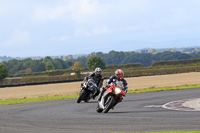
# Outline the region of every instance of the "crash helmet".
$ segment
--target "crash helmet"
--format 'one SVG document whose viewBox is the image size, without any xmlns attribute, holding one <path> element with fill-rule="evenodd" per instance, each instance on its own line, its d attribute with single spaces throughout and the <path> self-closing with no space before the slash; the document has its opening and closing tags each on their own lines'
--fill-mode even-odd
<svg viewBox="0 0 200 133">
<path fill-rule="evenodd" d="M 97 67 L 95 70 L 95 74 L 99 75 L 100 73 L 101 75 L 101 70 L 102 72 L 101 68 Z"/>
<path fill-rule="evenodd" d="M 123 79 L 124 73 L 121 69 L 118 69 L 115 71 L 115 75 L 117 78 L 119 80 Z"/>
</svg>

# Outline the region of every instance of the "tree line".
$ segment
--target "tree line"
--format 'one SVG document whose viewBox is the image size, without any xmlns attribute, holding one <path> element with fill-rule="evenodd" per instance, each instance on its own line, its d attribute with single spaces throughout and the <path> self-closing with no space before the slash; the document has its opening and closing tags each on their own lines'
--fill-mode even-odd
<svg viewBox="0 0 200 133">
<path fill-rule="evenodd" d="M 60 59 L 52 59 L 48 56 L 44 58 L 43 59 L 37 60 L 29 58 L 22 60 L 13 59 L 11 60 L 2 62 L 8 69 L 9 70 L 9 74 L 20 74 L 36 72 L 40 72 L 48 70 L 65 69 L 70 68 L 73 64 L 73 62 L 71 61 L 64 61 Z"/>
<path fill-rule="evenodd" d="M 73 58 L 71 55 L 67 56 L 66 56 L 65 60 L 64 60 L 57 58 L 53 59 L 50 57 L 46 57 L 42 59 L 37 60 L 29 58 L 22 60 L 13 59 L 11 60 L 2 62 L 8 69 L 9 70 L 9 74 L 22 74 L 26 73 L 39 72 L 51 70 L 66 69 L 73 68 L 73 65 L 77 62 L 81 62 L 78 66 L 82 65 L 82 67 L 86 68 L 86 67 L 92 70 L 97 66 L 102 66 L 105 68 L 104 66 L 113 65 L 118 65 L 134 63 L 141 63 L 143 67 L 144 66 L 151 66 L 152 63 L 158 61 L 180 60 L 182 60 L 200 58 L 200 52 L 186 53 L 185 53 L 174 51 L 158 52 L 157 54 L 154 50 L 150 53 L 141 53 L 130 51 L 132 52 L 115 51 L 111 51 L 107 53 L 99 52 L 95 53 L 95 52 L 92 53 L 87 56 L 81 56 L 77 58 Z M 92 60 L 90 59 L 94 57 L 99 57 L 102 61 L 98 60 L 99 64 L 95 62 L 97 62 L 96 58 L 92 59 Z"/>
</svg>

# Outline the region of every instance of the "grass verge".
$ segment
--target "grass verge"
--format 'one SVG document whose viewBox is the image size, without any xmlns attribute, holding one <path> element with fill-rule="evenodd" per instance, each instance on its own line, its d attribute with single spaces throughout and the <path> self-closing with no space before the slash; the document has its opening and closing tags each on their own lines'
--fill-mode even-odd
<svg viewBox="0 0 200 133">
<path fill-rule="evenodd" d="M 168 132 L 127 132 L 130 133 L 200 133 L 200 131 L 170 131 Z M 124 132 L 117 132 L 119 133 L 126 133 Z M 114 133 L 114 132 L 110 132 L 113 133 Z M 115 133 L 116 133 L 116 132 L 115 132 Z"/>
<path fill-rule="evenodd" d="M 0 105 L 5 105 L 18 104 L 27 103 L 36 102 L 49 101 L 58 100 L 71 99 L 78 98 L 78 95 L 72 95 L 68 96 L 61 96 L 49 97 L 35 98 L 25 99 L 27 98 L 19 99 L 14 99 L 4 100 L 0 101 Z"/>
<path fill-rule="evenodd" d="M 29 103 L 34 102 L 51 101 L 56 100 L 73 99 L 78 98 L 78 95 L 71 95 L 69 96 L 63 96 L 47 97 L 37 98 L 33 98 L 27 99 L 29 98 L 18 99 L 14 99 L 2 100 L 0 101 L 0 105 L 7 105 L 16 104 Z M 140 89 L 132 91 L 128 91 L 129 94 L 133 93 L 137 93 L 150 92 L 163 91 L 176 90 L 187 89 L 200 88 L 200 85 L 182 85 L 184 86 L 169 87 L 165 87 L 159 88 L 153 87 L 142 89 Z"/>
<path fill-rule="evenodd" d="M 171 87 L 159 87 L 161 88 L 153 87 L 141 89 L 137 89 L 133 91 L 128 91 L 128 93 L 135 93 L 150 92 L 163 91 L 176 90 L 191 89 L 196 88 L 200 88 L 200 85 L 195 84 L 191 85 L 186 85 L 188 84 L 179 86 Z"/>
</svg>

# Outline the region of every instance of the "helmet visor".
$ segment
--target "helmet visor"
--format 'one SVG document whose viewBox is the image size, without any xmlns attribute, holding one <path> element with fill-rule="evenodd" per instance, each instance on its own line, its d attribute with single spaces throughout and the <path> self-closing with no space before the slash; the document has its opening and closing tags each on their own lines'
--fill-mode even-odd
<svg viewBox="0 0 200 133">
<path fill-rule="evenodd" d="M 123 74 L 117 74 L 118 77 L 123 77 Z"/>
<path fill-rule="evenodd" d="M 96 74 L 100 74 L 102 72 L 98 71 L 97 70 Z"/>
</svg>

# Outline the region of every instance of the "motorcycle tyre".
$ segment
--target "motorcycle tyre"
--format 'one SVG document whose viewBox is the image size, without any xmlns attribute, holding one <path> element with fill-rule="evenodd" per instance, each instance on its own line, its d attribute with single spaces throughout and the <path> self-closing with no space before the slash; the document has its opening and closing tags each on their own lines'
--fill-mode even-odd
<svg viewBox="0 0 200 133">
<path fill-rule="evenodd" d="M 96 110 L 98 113 L 102 113 L 103 109 L 99 108 L 99 103 L 96 109 Z"/>
<path fill-rule="evenodd" d="M 79 98 L 77 99 L 77 103 L 79 103 L 83 100 L 82 99 L 86 92 L 87 91 L 83 90 L 82 91 L 80 94 Z"/>
<path fill-rule="evenodd" d="M 105 109 L 104 108 L 103 113 L 107 113 L 116 103 L 116 102 L 115 98 L 112 97 Z"/>
<path fill-rule="evenodd" d="M 83 100 L 86 102 L 87 102 L 91 99 L 85 99 L 87 100 Z"/>
</svg>

